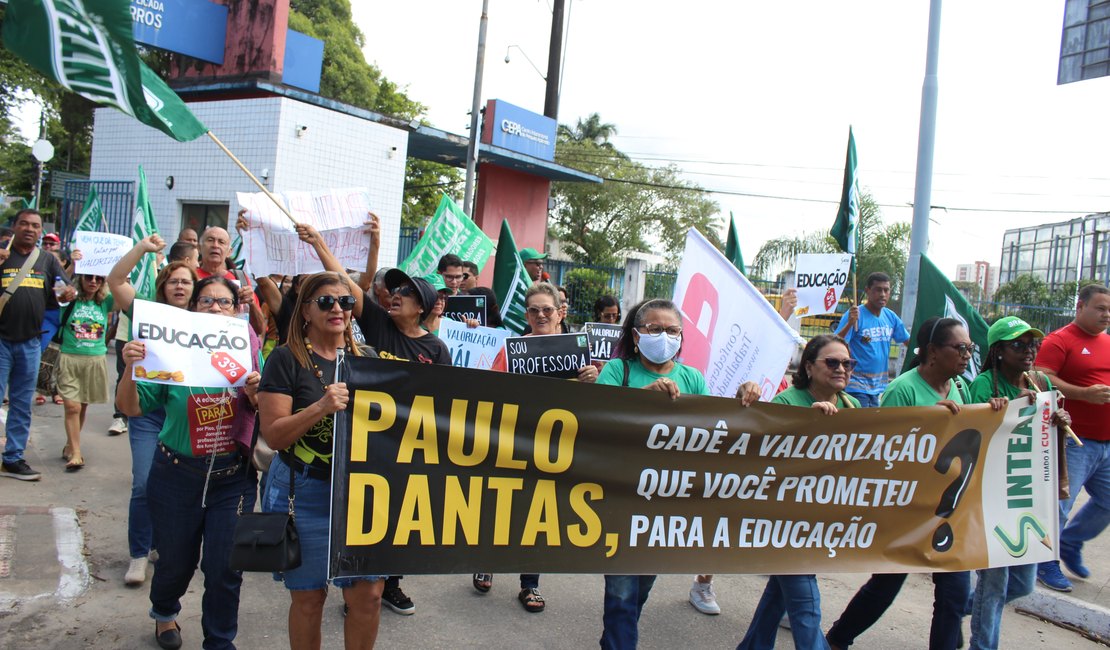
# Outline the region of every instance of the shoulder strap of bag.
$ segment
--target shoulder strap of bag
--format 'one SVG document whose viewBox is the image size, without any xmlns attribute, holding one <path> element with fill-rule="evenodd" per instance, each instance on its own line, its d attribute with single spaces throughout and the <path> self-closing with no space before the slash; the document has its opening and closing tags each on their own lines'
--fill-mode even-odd
<svg viewBox="0 0 1110 650">
<path fill-rule="evenodd" d="M 6 305 L 24 280 L 30 273 L 39 257 L 40 249 L 36 246 L 29 255 L 10 284 L 0 295 L 0 314 L 2 314 Z"/>
<path fill-rule="evenodd" d="M 849 399 L 848 395 L 845 391 L 841 391 L 838 395 L 839 399 L 843 403 L 845 408 L 856 408 L 853 402 Z"/>
<path fill-rule="evenodd" d="M 623 376 L 622 387 L 628 387 L 630 379 L 630 363 L 628 359 L 622 360 L 623 366 Z"/>
<path fill-rule="evenodd" d="M 61 343 L 63 337 L 64 327 L 74 311 L 76 300 L 72 300 L 67 306 L 60 319 L 58 328 L 51 340 L 54 343 Z"/>
</svg>

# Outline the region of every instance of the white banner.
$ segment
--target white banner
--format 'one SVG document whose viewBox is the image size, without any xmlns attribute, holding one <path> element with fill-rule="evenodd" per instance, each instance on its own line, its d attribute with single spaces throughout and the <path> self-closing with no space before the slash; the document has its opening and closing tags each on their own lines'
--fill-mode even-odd
<svg viewBox="0 0 1110 650">
<path fill-rule="evenodd" d="M 285 192 L 275 194 L 298 221 L 312 225 L 321 235 L 331 251 L 345 268 L 364 270 L 369 249 L 369 235 L 364 232 L 364 225 L 371 210 L 368 188 L 354 188 L 350 189 L 332 189 L 315 192 Z M 300 241 L 289 218 L 264 193 L 236 193 L 239 205 L 247 210 L 246 216 L 251 228 L 244 234 L 243 254 L 252 273 L 257 276 L 273 274 L 294 275 L 322 271 L 323 267 L 311 246 Z"/>
<path fill-rule="evenodd" d="M 80 274 L 106 276 L 120 259 L 125 254 L 135 245 L 130 237 L 106 233 L 90 231 L 76 231 L 74 235 L 74 250 L 81 250 L 82 258 L 75 262 L 74 272 Z"/>
<path fill-rule="evenodd" d="M 852 255 L 839 253 L 837 254 L 798 254 L 795 267 L 795 282 L 797 290 L 798 303 L 793 314 L 800 318 L 835 312 L 839 300 L 849 279 Z"/>
<path fill-rule="evenodd" d="M 134 366 L 133 379 L 171 385 L 222 388 L 243 386 L 253 365 L 247 319 L 202 313 L 184 314 L 181 309 L 154 302 L 135 300 L 131 326 L 132 339 L 145 342 L 146 357 Z"/>
<path fill-rule="evenodd" d="M 482 369 L 490 369 L 497 354 L 503 348 L 505 339 L 513 333 L 507 330 L 487 327 L 468 328 L 465 323 L 448 319 L 442 319 L 440 325 L 438 336 L 447 346 L 454 366 Z"/>
<path fill-rule="evenodd" d="M 775 395 L 797 343 L 794 334 L 773 307 L 733 265 L 694 228 L 687 233 L 685 249 L 674 290 L 674 301 L 683 314 L 683 342 L 680 360 L 704 373 L 711 395 L 732 397 L 741 383 L 750 380 L 759 383 L 764 401 Z"/>
</svg>

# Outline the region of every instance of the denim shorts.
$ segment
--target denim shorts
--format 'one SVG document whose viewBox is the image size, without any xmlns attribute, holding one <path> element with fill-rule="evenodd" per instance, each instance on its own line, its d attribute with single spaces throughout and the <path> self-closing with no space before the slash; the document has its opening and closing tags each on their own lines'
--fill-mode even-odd
<svg viewBox="0 0 1110 650">
<path fill-rule="evenodd" d="M 294 495 L 295 522 L 301 546 L 302 564 L 296 569 L 282 573 L 273 573 L 275 580 L 284 582 L 288 590 L 310 590 L 325 589 L 328 583 L 330 482 L 309 476 L 303 468 L 295 474 Z M 262 503 L 262 512 L 288 512 L 288 494 L 291 469 L 279 456 L 275 456 L 269 470 L 266 490 Z M 369 576 L 356 578 L 337 578 L 331 582 L 340 589 L 351 587 L 355 582 L 384 580 L 387 576 Z"/>
</svg>

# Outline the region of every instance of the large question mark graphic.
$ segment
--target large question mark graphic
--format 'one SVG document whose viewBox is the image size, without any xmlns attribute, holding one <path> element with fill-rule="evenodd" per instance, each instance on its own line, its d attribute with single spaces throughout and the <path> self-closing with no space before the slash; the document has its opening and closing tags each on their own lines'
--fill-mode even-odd
<svg viewBox="0 0 1110 650">
<path fill-rule="evenodd" d="M 965 429 L 952 438 L 939 453 L 934 469 L 943 475 L 947 475 L 954 459 L 960 458 L 960 473 L 945 490 L 935 512 L 937 516 L 946 519 L 952 515 L 965 493 L 967 485 L 976 465 L 983 437 L 977 429 Z M 933 533 L 932 546 L 937 552 L 947 552 L 954 544 L 954 534 L 950 523 L 944 520 Z"/>
</svg>

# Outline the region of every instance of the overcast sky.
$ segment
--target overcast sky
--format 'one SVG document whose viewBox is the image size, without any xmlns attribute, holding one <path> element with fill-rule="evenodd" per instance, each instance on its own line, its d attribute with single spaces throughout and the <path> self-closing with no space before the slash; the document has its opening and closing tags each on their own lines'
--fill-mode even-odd
<svg viewBox="0 0 1110 650">
<path fill-rule="evenodd" d="M 829 228 L 837 211 L 849 124 L 855 129 L 861 184 L 877 198 L 887 222 L 911 219 L 929 2 L 876 0 L 769 2 L 570 0 L 559 118 L 568 125 L 594 111 L 620 129 L 614 144 L 647 164 L 675 163 L 691 180 L 713 191 L 724 215 L 735 212 L 747 260 L 770 238 Z M 932 205 L 949 208 L 932 212 L 930 257 L 950 275 L 958 263 L 1000 259 L 1002 233 L 1008 228 L 1065 220 L 1110 208 L 1110 172 L 1105 168 L 1110 139 L 1105 112 L 1110 103 L 1110 78 L 1056 86 L 1063 13 L 1063 0 L 980 0 L 945 3 L 942 16 L 939 74 L 940 90 Z M 355 20 L 366 35 L 365 55 L 428 108 L 428 122 L 451 132 L 466 134 L 474 77 L 481 0 L 413 0 L 391 2 L 353 1 Z M 499 98 L 542 114 L 545 82 L 516 48 L 504 63 L 507 46 L 516 44 L 546 73 L 551 10 L 548 0 L 490 0 L 483 99 Z"/>
</svg>

